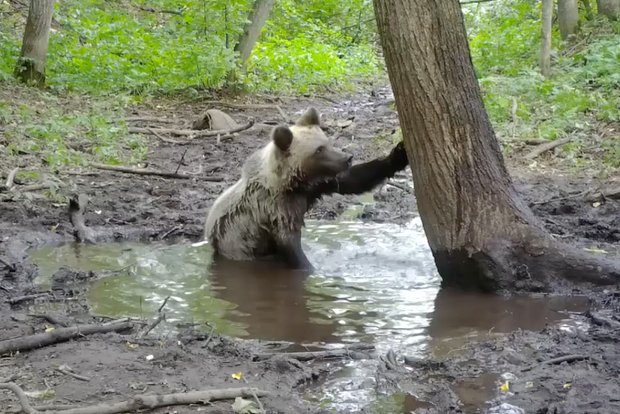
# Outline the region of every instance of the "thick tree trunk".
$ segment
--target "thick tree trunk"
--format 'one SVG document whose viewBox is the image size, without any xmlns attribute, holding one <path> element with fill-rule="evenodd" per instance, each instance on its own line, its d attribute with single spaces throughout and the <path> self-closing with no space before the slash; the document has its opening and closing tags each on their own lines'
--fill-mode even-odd
<svg viewBox="0 0 620 414">
<path fill-rule="evenodd" d="M 498 142 L 484 108 L 480 91 L 471 61 L 463 18 L 458 0 L 374 0 L 377 22 L 390 79 L 394 92 L 402 130 L 412 170 L 418 207 L 425 231 L 444 285 L 455 285 L 486 290 L 507 289 L 544 289 L 553 281 L 562 278 L 600 283 L 616 283 L 620 276 L 620 263 L 588 256 L 567 246 L 560 245 L 549 235 L 516 193 L 506 169 Z"/>
<path fill-rule="evenodd" d="M 542 31 L 541 41 L 540 62 L 540 66 L 541 74 L 547 78 L 550 74 L 550 64 L 551 42 L 552 23 L 553 7 L 553 0 L 542 0 L 542 17 L 541 21 Z"/>
<path fill-rule="evenodd" d="M 571 35 L 577 34 L 579 24 L 578 1 L 576 0 L 558 0 L 558 22 L 562 39 L 567 39 Z"/>
<path fill-rule="evenodd" d="M 54 0 L 31 0 L 22 44 L 21 55 L 17 63 L 14 75 L 24 82 L 32 83 L 42 87 L 45 83 L 45 64 L 48 47 L 50 30 L 54 4 Z"/>
<path fill-rule="evenodd" d="M 620 18 L 620 0 L 597 0 L 597 5 L 598 13 L 604 15 L 609 18 L 613 20 Z"/>
<path fill-rule="evenodd" d="M 252 11 L 250 14 L 248 23 L 244 27 L 243 33 L 234 49 L 240 53 L 240 62 L 244 65 L 249 57 L 257 41 L 263 27 L 270 14 L 272 8 L 274 4 L 275 0 L 255 0 Z"/>
</svg>

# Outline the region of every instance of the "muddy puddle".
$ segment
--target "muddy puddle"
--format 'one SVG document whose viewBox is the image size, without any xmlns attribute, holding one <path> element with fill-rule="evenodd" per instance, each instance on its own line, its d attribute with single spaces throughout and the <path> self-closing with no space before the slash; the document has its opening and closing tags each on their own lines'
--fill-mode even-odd
<svg viewBox="0 0 620 414">
<path fill-rule="evenodd" d="M 161 335 L 169 335 L 189 324 L 228 335 L 246 338 L 286 341 L 309 348 L 337 346 L 358 342 L 373 343 L 382 355 L 389 349 L 413 357 L 440 357 L 452 352 L 459 352 L 467 342 L 519 329 L 540 330 L 547 324 L 558 324 L 565 329 L 579 329 L 579 320 L 570 314 L 586 310 L 586 299 L 575 297 L 521 297 L 505 298 L 440 289 L 440 281 L 419 220 L 415 219 L 405 225 L 363 223 L 352 221 L 309 222 L 304 235 L 305 250 L 318 270 L 309 276 L 267 264 L 211 263 L 210 246 L 185 243 L 171 245 L 163 244 L 118 243 L 91 246 L 77 245 L 47 246 L 31 252 L 30 258 L 39 268 L 38 284 L 53 288 L 57 282 L 50 277 L 62 267 L 108 275 L 93 282 L 88 298 L 94 315 L 152 317 L 167 297 L 165 322 L 156 327 Z M 427 403 L 405 393 L 387 396 L 378 394 L 375 379 L 377 360 L 347 362 L 321 384 L 308 390 L 306 398 L 331 410 L 356 412 L 371 405 L 373 412 L 405 412 L 427 407 Z M 465 405 L 474 410 L 489 408 L 488 402 L 497 396 L 500 382 L 499 373 L 485 373 L 479 377 L 456 383 L 453 390 Z"/>
</svg>

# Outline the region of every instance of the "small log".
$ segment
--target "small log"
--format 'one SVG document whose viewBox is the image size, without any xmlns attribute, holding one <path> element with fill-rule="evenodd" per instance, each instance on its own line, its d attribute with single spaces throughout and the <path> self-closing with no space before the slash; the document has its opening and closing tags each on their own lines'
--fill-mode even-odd
<svg viewBox="0 0 620 414">
<path fill-rule="evenodd" d="M 77 195 L 74 195 L 70 198 L 68 210 L 70 221 L 74 229 L 73 235 L 78 243 L 95 243 L 95 233 L 93 230 L 86 226 L 84 216 L 85 208 L 88 202 L 88 197 L 84 194 Z"/>
<path fill-rule="evenodd" d="M 363 353 L 358 352 L 361 351 L 371 351 L 375 349 L 374 346 L 368 345 L 359 347 L 335 349 L 333 350 L 313 351 L 304 352 L 260 353 L 254 354 L 253 360 L 258 361 L 269 359 L 275 356 L 281 356 L 302 361 L 306 361 L 318 359 L 345 358 L 349 357 L 355 359 L 363 359 L 368 356 Z"/>
<path fill-rule="evenodd" d="M 88 164 L 93 168 L 104 170 L 127 173 L 132 174 L 145 175 L 160 176 L 168 178 L 187 179 L 195 178 L 197 176 L 184 173 L 178 173 L 148 169 L 123 166 L 94 163 Z M 207 176 L 199 178 L 204 181 L 220 182 L 224 180 L 223 177 L 217 176 Z"/>
<path fill-rule="evenodd" d="M 212 401 L 236 399 L 237 397 L 246 398 L 257 396 L 263 397 L 268 395 L 266 391 L 244 387 L 242 388 L 231 388 L 196 391 L 191 391 L 183 393 L 167 394 L 148 394 L 136 395 L 132 399 L 120 402 L 110 403 L 103 403 L 84 407 L 61 409 L 55 412 L 58 414 L 115 414 L 129 412 L 135 412 L 148 409 L 152 410 L 158 408 L 177 405 L 206 404 Z M 0 389 L 6 389 L 11 391 L 17 396 L 22 407 L 22 411 L 27 414 L 40 414 L 41 412 L 32 407 L 28 401 L 27 396 L 20 387 L 13 383 L 0 383 Z"/>
<path fill-rule="evenodd" d="M 545 144 L 540 145 L 540 146 L 524 156 L 525 159 L 530 160 L 534 159 L 543 153 L 559 146 L 564 145 L 572 141 L 571 137 L 561 139 L 552 141 Z"/>
<path fill-rule="evenodd" d="M 584 355 L 567 355 L 565 356 L 559 357 L 543 361 L 538 364 L 533 365 L 522 369 L 521 372 L 525 372 L 529 371 L 538 366 L 543 365 L 554 365 L 559 364 L 565 362 L 569 362 L 567 363 L 588 359 L 591 357 Z"/>
<path fill-rule="evenodd" d="M 59 328 L 50 332 L 42 333 L 0 341 L 0 355 L 12 352 L 29 350 L 45 346 L 68 341 L 79 337 L 99 333 L 118 332 L 132 328 L 132 323 L 125 322 L 109 325 L 81 325 L 65 328 Z"/>
<path fill-rule="evenodd" d="M 247 123 L 239 126 L 237 128 L 225 130 L 209 130 L 199 131 L 191 129 L 160 128 L 138 127 L 129 127 L 127 131 L 131 133 L 150 134 L 154 134 L 155 131 L 161 134 L 168 134 L 180 136 L 188 136 L 192 139 L 202 137 L 212 137 L 228 135 L 249 129 L 254 123 L 252 120 Z"/>
</svg>

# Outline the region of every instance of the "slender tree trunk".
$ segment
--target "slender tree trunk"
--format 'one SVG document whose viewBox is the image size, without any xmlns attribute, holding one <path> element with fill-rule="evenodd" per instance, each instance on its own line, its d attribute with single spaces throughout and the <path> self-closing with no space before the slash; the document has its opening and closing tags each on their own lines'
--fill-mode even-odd
<svg viewBox="0 0 620 414">
<path fill-rule="evenodd" d="M 579 24 L 578 1 L 576 0 L 558 0 L 558 22 L 562 39 L 565 40 L 571 35 L 577 34 Z"/>
<path fill-rule="evenodd" d="M 542 0 L 542 33 L 540 57 L 540 66 L 541 74 L 547 78 L 550 74 L 550 64 L 551 42 L 552 23 L 553 7 L 553 0 Z"/>
<path fill-rule="evenodd" d="M 239 52 L 242 65 L 244 65 L 249 57 L 258 39 L 264 25 L 269 16 L 275 0 L 255 0 L 252 11 L 248 19 L 248 23 L 244 27 L 244 31 L 239 41 L 235 47 L 235 50 Z"/>
<path fill-rule="evenodd" d="M 31 0 L 22 44 L 21 55 L 17 63 L 14 75 L 24 82 L 32 83 L 42 87 L 45 83 L 45 63 L 47 54 L 51 23 L 54 5 L 54 0 Z"/>
<path fill-rule="evenodd" d="M 620 18 L 620 0 L 597 0 L 597 5 L 598 13 L 604 15 L 609 18 L 613 20 Z"/>
<path fill-rule="evenodd" d="M 620 279 L 620 263 L 603 258 L 599 259 L 557 242 L 551 237 L 516 193 L 505 166 L 500 148 L 485 110 L 471 60 L 462 13 L 458 0 L 374 0 L 378 26 L 390 79 L 394 92 L 402 130 L 412 170 L 418 207 L 427 238 L 444 284 L 485 290 L 508 289 L 544 289 L 559 278 L 602 283 L 617 283 Z"/>
<path fill-rule="evenodd" d="M 594 17 L 593 16 L 592 8 L 590 0 L 582 0 L 582 2 L 586 11 L 586 17 L 589 21 L 590 20 Z"/>
</svg>

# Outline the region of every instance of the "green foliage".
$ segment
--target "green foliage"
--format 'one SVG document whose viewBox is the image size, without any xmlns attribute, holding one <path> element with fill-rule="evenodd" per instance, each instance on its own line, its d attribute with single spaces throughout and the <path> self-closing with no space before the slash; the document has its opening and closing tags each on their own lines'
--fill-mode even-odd
<svg viewBox="0 0 620 414">
<path fill-rule="evenodd" d="M 554 54 L 552 64 L 553 76 L 546 80 L 539 74 L 538 63 L 540 40 L 540 2 L 527 0 L 513 0 L 505 2 L 494 2 L 487 6 L 466 10 L 472 56 L 479 78 L 487 111 L 500 138 L 543 139 L 552 140 L 569 136 L 582 138 L 573 144 L 562 147 L 566 157 L 578 164 L 583 152 L 582 144 L 585 140 L 596 141 L 602 123 L 620 123 L 620 25 L 605 20 L 589 22 L 582 25 L 580 37 L 572 43 L 562 43 L 557 32 L 553 33 Z M 613 167 L 620 167 L 620 138 L 617 132 L 602 138 L 597 144 L 603 150 L 603 160 Z"/>
<path fill-rule="evenodd" d="M 253 0 L 67 0 L 56 3 L 54 31 L 50 39 L 47 68 L 48 85 L 58 90 L 70 90 L 95 94 L 115 94 L 120 92 L 136 94 L 171 93 L 188 87 L 218 89 L 225 86 L 236 66 L 235 42 L 239 38 Z M 250 90 L 306 92 L 324 87 L 349 86 L 352 80 L 374 76 L 380 71 L 375 51 L 371 45 L 375 38 L 372 5 L 369 0 L 356 0 L 344 5 L 334 0 L 304 2 L 297 0 L 279 0 L 251 60 L 247 75 L 237 77 Z M 18 56 L 23 21 L 13 12 L 11 22 L 0 22 L 0 80 L 10 78 Z"/>
<path fill-rule="evenodd" d="M 142 160 L 146 154 L 146 145 L 140 137 L 127 135 L 126 125 L 119 125 L 112 121 L 120 118 L 120 113 L 125 111 L 122 102 L 98 99 L 96 103 L 77 97 L 75 102 L 64 102 L 54 95 L 19 86 L 12 89 L 10 99 L 0 98 L 0 123 L 5 125 L 3 133 L 6 143 L 6 156 L 11 157 L 20 154 L 35 154 L 48 165 L 53 168 L 65 165 L 79 165 L 87 161 L 85 154 L 90 158 L 104 163 L 130 163 Z M 18 102 L 29 102 L 28 106 Z M 34 93 L 38 95 L 25 97 Z"/>
</svg>

